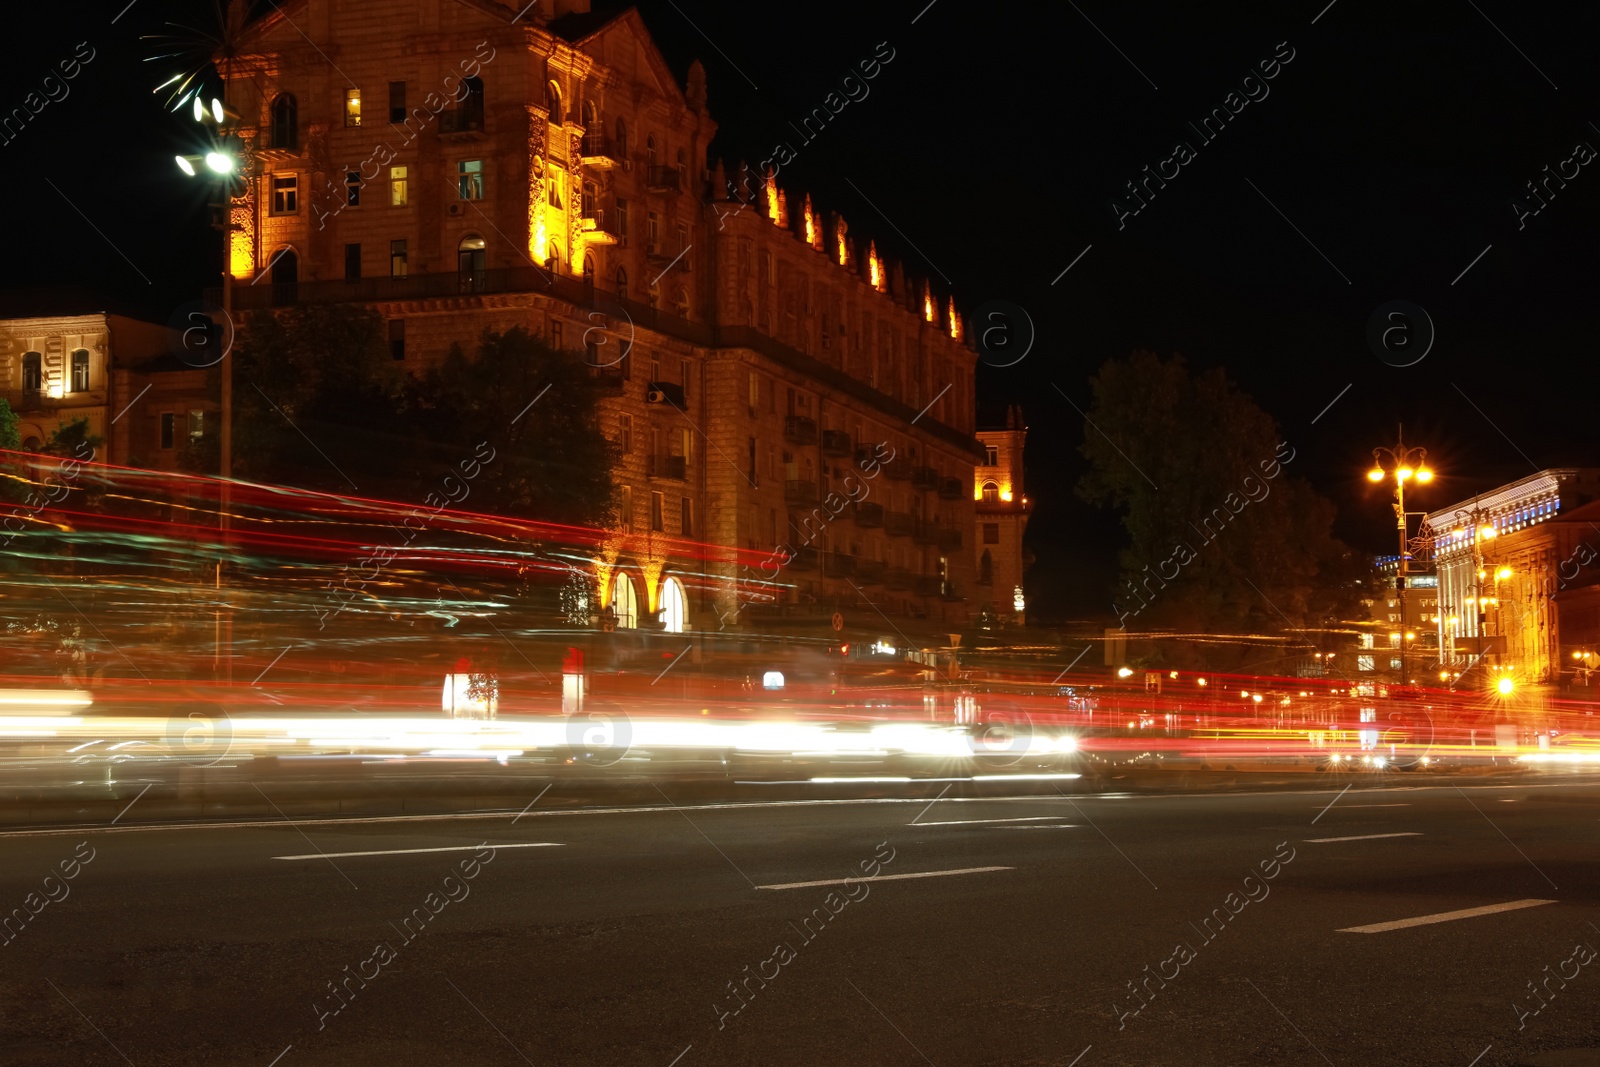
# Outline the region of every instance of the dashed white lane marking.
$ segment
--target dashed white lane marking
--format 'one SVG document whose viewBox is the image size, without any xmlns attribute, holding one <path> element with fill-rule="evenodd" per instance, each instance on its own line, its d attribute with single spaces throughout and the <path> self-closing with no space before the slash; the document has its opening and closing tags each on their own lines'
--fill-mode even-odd
<svg viewBox="0 0 1600 1067">
<path fill-rule="evenodd" d="M 561 847 L 565 843 L 543 842 L 525 843 L 483 844 L 484 845 L 364 851 L 277 856 L 271 858 L 279 860 L 294 861 L 336 858 L 447 852 L 456 851 L 480 851 L 487 848 L 492 851 L 502 849 L 542 847 Z"/>
<path fill-rule="evenodd" d="M 1305 843 L 1329 843 L 1370 840 L 1411 836 L 1424 836 L 1419 832 L 1395 832 L 1377 834 L 1334 837 L 1318 839 L 1305 839 Z"/>
<path fill-rule="evenodd" d="M 1016 869 L 1008 866 L 987 866 L 981 867 L 924 872 L 908 873 L 857 878 L 832 879 L 756 886 L 757 889 L 778 890 L 870 882 L 938 877 L 992 872 Z"/>
<path fill-rule="evenodd" d="M 1372 934 L 1431 924 L 1439 923 L 1556 903 L 1558 901 L 1547 899 L 1524 899 L 1498 904 L 1439 913 L 1367 925 L 1341 929 L 1336 932 Z"/>
</svg>

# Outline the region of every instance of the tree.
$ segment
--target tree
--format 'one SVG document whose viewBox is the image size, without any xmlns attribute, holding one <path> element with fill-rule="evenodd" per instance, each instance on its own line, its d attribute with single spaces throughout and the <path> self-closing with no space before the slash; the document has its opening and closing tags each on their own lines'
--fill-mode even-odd
<svg viewBox="0 0 1600 1067">
<path fill-rule="evenodd" d="M 426 459 L 434 481 L 478 467 L 475 477 L 464 486 L 471 496 L 471 509 L 585 526 L 605 526 L 614 519 L 616 493 L 612 473 L 617 451 L 600 429 L 598 384 L 575 353 L 556 350 L 519 327 L 503 333 L 486 330 L 470 358 L 458 345 L 415 386 L 414 403 L 420 436 L 428 443 Z"/>
<path fill-rule="evenodd" d="M 1318 625 L 1347 608 L 1351 553 L 1331 536 L 1334 507 L 1291 473 L 1296 449 L 1280 437 L 1273 420 L 1218 369 L 1193 374 L 1180 356 L 1165 360 L 1150 352 L 1135 352 L 1129 359 L 1108 361 L 1091 383 L 1093 394 L 1081 450 L 1092 465 L 1077 489 L 1085 501 L 1120 510 L 1130 543 L 1121 556 L 1123 574 L 1113 595 L 1114 610 L 1123 625 L 1173 625 L 1187 628 L 1261 632 Z"/>
<path fill-rule="evenodd" d="M 0 398 L 0 449 L 11 450 L 16 450 L 20 448 L 21 441 L 20 432 L 20 422 L 18 417 L 5 399 Z"/>
</svg>

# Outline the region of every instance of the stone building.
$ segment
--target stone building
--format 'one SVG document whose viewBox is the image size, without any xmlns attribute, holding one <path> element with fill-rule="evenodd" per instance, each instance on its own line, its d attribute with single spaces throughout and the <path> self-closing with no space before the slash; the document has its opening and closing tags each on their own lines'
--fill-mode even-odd
<svg viewBox="0 0 1600 1067">
<path fill-rule="evenodd" d="M 603 386 L 605 431 L 621 445 L 622 520 L 593 563 L 600 597 L 622 628 L 711 629 L 779 616 L 824 618 L 853 606 L 942 629 L 967 618 L 974 598 L 973 507 L 975 357 L 956 308 L 798 191 L 707 158 L 717 126 L 707 111 L 705 73 L 697 62 L 680 86 L 633 10 L 603 21 L 581 0 L 369 0 L 285 0 L 247 29 L 240 55 L 219 63 L 250 165 L 247 191 L 232 202 L 229 262 L 236 310 L 304 302 L 361 302 L 386 317 L 394 358 L 419 371 L 486 330 L 522 326 L 587 360 Z"/>
<path fill-rule="evenodd" d="M 1034 559 L 1023 543 L 1029 514 L 1029 502 L 1024 489 L 1023 472 L 1024 447 L 1027 429 L 1019 405 L 1008 408 L 1003 428 L 977 431 L 977 436 L 984 451 L 983 461 L 976 469 L 974 488 L 976 523 L 973 547 L 979 607 L 995 619 L 1018 625 L 1026 624 L 1023 573 Z"/>
</svg>

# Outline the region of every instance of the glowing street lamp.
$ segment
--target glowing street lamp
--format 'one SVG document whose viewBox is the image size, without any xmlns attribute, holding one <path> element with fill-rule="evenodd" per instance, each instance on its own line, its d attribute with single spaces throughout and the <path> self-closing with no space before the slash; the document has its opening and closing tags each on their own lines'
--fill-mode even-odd
<svg viewBox="0 0 1600 1067">
<path fill-rule="evenodd" d="M 1501 695 L 1509 695 L 1514 691 L 1515 685 L 1513 679 L 1509 676 L 1502 676 L 1496 684 L 1496 688 Z"/>
<path fill-rule="evenodd" d="M 1426 464 L 1426 448 L 1406 446 L 1403 441 L 1403 430 L 1394 448 L 1380 447 L 1372 450 L 1373 466 L 1367 473 L 1368 480 L 1376 484 L 1392 479 L 1394 484 L 1393 509 L 1396 515 L 1399 546 L 1396 581 L 1402 628 L 1406 622 L 1405 599 L 1408 556 L 1408 529 L 1404 498 L 1405 484 L 1413 479 L 1419 484 L 1428 484 L 1434 479 L 1434 472 Z M 1414 634 L 1406 634 L 1400 645 L 1400 674 L 1402 685 L 1408 677 L 1406 667 L 1406 641 L 1414 639 Z"/>
</svg>

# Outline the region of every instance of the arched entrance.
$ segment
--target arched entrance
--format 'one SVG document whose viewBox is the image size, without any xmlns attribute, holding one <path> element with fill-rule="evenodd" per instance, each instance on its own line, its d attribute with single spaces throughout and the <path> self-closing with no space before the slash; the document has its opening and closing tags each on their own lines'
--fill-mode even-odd
<svg viewBox="0 0 1600 1067">
<path fill-rule="evenodd" d="M 667 577 L 662 583 L 660 599 L 663 630 L 668 633 L 681 633 L 685 630 L 687 619 L 687 599 L 681 582 L 676 577 Z"/>
<path fill-rule="evenodd" d="M 617 629 L 636 629 L 638 625 L 638 600 L 633 581 L 626 572 L 618 571 L 614 579 L 611 602 L 611 607 L 616 618 Z"/>
</svg>

